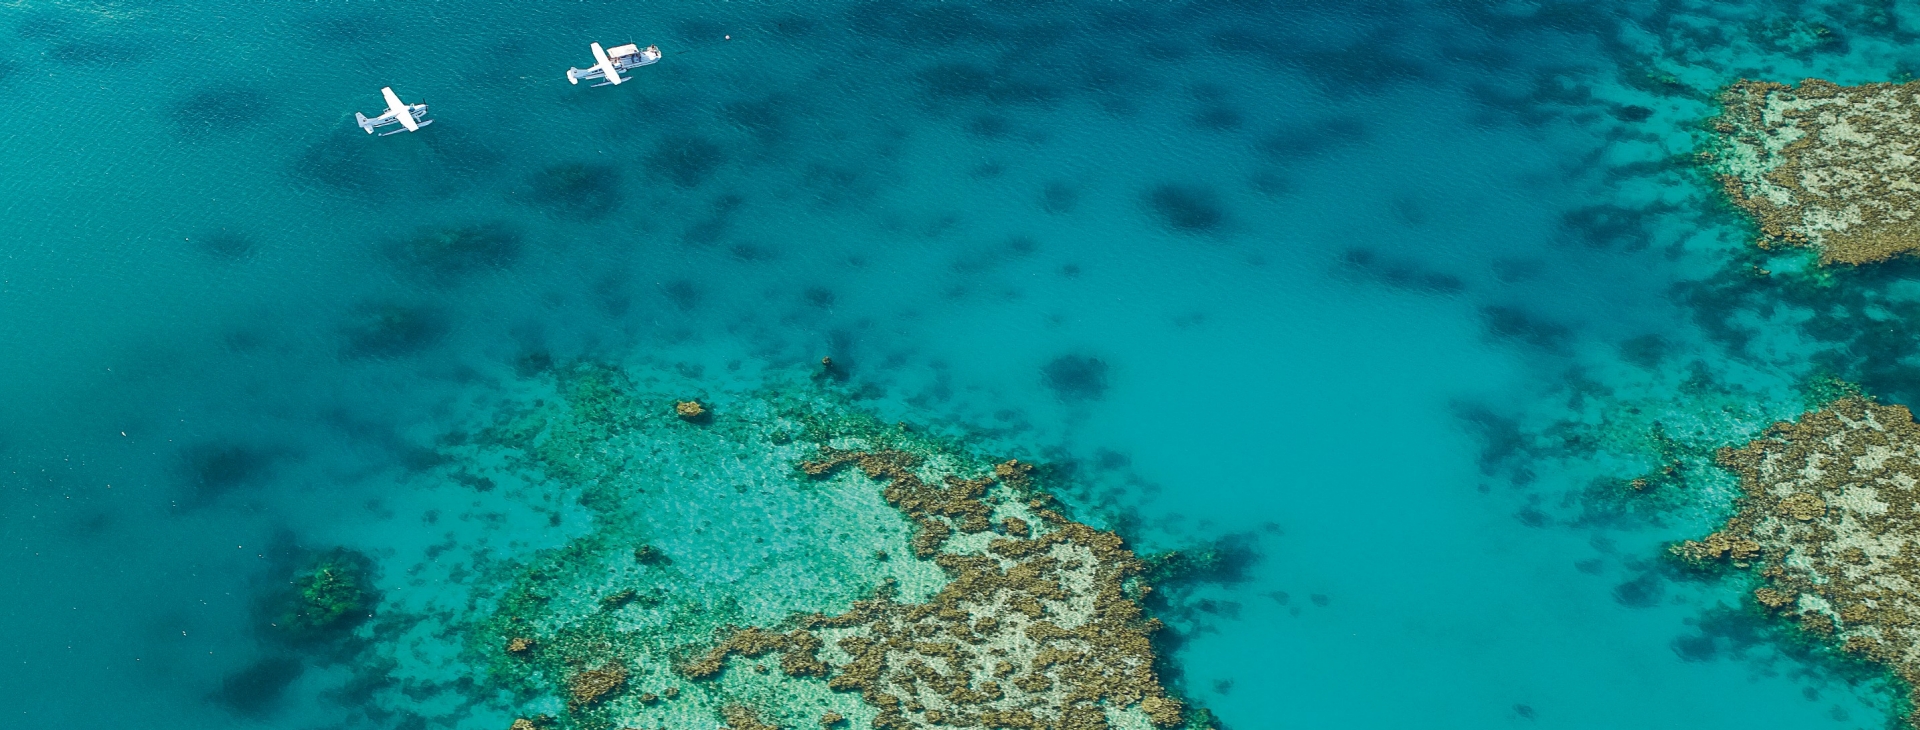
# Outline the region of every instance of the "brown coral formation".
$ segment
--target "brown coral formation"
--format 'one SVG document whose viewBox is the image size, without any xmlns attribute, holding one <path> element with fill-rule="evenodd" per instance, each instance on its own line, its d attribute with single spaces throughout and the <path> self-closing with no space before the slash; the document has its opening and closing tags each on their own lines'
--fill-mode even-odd
<svg viewBox="0 0 1920 730">
<path fill-rule="evenodd" d="M 781 651 L 783 672 L 824 674 L 831 689 L 856 692 L 879 712 L 871 725 L 878 730 L 913 728 L 1051 728 L 1085 730 L 1109 727 L 1107 711 L 1137 707 L 1153 724 L 1170 728 L 1184 721 L 1183 703 L 1166 695 L 1153 668 L 1154 655 L 1149 636 L 1160 624 L 1143 616 L 1137 599 L 1149 589 L 1137 584 L 1142 564 L 1116 535 L 1066 519 L 1037 498 L 1027 503 L 987 497 L 997 480 L 1012 496 L 1027 497 L 1031 466 L 1013 460 L 997 466 L 991 478 L 922 477 L 923 459 L 902 451 L 855 452 L 823 449 L 820 459 L 801 464 L 806 474 L 822 478 L 849 466 L 884 484 L 884 497 L 920 526 L 914 549 L 937 563 L 952 580 L 927 603 L 903 605 L 884 592 L 838 616 L 798 616 L 795 630 L 784 633 L 752 628 L 734 630 L 706 655 L 682 668 L 689 677 L 710 677 L 722 671 L 729 656 L 755 657 Z M 821 635 L 831 639 L 845 661 L 820 661 Z M 1032 521 L 1007 515 L 995 523 L 996 507 L 1015 506 Z"/>
<path fill-rule="evenodd" d="M 506 647 L 506 651 L 513 654 L 522 654 L 531 650 L 533 646 L 533 640 L 522 637 L 515 637 L 510 639 Z"/>
<path fill-rule="evenodd" d="M 1830 635 L 1846 650 L 1887 665 L 1911 687 L 1920 687 L 1920 429 L 1907 408 L 1848 396 L 1795 422 L 1775 424 L 1765 435 L 1740 449 L 1722 449 L 1720 462 L 1740 475 L 1743 492 L 1739 512 L 1712 536 L 1674 546 L 1675 554 L 1698 561 L 1723 560 L 1757 568 L 1765 584 L 1752 593 L 1758 604 L 1798 619 L 1802 626 L 1819 635 Z M 1907 720 L 1920 727 L 1919 712 Z"/>
<path fill-rule="evenodd" d="M 1781 244 L 1811 247 L 1819 252 L 1821 263 L 1864 264 L 1920 250 L 1920 140 L 1920 82 L 1867 84 L 1848 87 L 1810 78 L 1795 86 L 1759 81 L 1740 81 L 1721 93 L 1724 114 L 1712 123 L 1720 143 L 1703 157 L 1716 169 L 1720 185 L 1734 204 L 1752 214 L 1766 238 L 1762 245 Z"/>
<path fill-rule="evenodd" d="M 708 414 L 707 409 L 697 400 L 675 402 L 675 412 L 680 418 L 691 421 L 701 419 Z"/>
<path fill-rule="evenodd" d="M 568 687 L 571 698 L 571 707 L 582 707 L 600 700 L 624 686 L 627 680 L 627 669 L 617 661 L 608 661 L 598 669 L 584 670 L 574 675 L 568 682 Z"/>
</svg>

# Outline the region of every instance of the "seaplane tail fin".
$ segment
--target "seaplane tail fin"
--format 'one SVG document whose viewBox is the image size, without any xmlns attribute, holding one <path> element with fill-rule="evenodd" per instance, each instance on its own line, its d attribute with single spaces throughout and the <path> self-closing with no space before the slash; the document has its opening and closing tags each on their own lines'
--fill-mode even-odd
<svg viewBox="0 0 1920 730">
<path fill-rule="evenodd" d="M 398 120 L 407 131 L 416 131 L 419 127 L 410 110 L 389 87 L 383 87 L 382 93 L 388 105 L 388 114 Z"/>
<path fill-rule="evenodd" d="M 363 114 L 355 111 L 356 122 L 363 130 L 370 134 L 375 133 L 369 119 Z"/>
<path fill-rule="evenodd" d="M 625 80 L 619 74 L 613 62 L 599 43 L 593 42 L 589 45 L 596 61 L 596 68 L 602 72 L 607 82 L 616 85 L 621 83 Z"/>
</svg>

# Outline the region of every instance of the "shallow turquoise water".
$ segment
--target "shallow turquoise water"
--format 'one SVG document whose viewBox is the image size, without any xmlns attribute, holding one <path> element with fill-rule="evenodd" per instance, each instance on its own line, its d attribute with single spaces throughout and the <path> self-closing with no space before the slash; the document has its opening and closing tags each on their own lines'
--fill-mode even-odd
<svg viewBox="0 0 1920 730">
<path fill-rule="evenodd" d="M 449 488 L 427 455 L 438 437 L 524 385 L 514 367 L 531 353 L 610 360 L 721 395 L 786 381 L 829 354 L 852 376 L 845 387 L 881 413 L 1075 470 L 1082 517 L 1123 526 L 1146 550 L 1238 538 L 1256 558 L 1236 580 L 1193 589 L 1175 623 L 1192 634 L 1175 655 L 1184 691 L 1233 727 L 1877 727 L 1886 722 L 1884 697 L 1727 630 L 1703 640 L 1702 612 L 1738 601 L 1735 586 L 1672 580 L 1655 563 L 1663 542 L 1705 532 L 1727 493 L 1709 473 L 1654 518 L 1597 512 L 1580 490 L 1655 467 L 1639 438 L 1653 419 L 1712 443 L 1737 441 L 1803 406 L 1797 389 L 1817 361 L 1896 398 L 1909 395 L 1898 354 L 1800 336 L 1795 314 L 1732 314 L 1691 291 L 1733 262 L 1744 235 L 1682 162 L 1711 89 L 1741 76 L 1879 81 L 1912 66 L 1906 6 L 1200 2 L 1177 4 L 897 2 L 797 5 L 727 4 L 12 3 L 0 13 L 0 97 L 13 113 L 0 152 L 0 520 L 5 711 L 44 726 L 504 726 L 508 717 L 423 691 L 338 692 L 367 659 L 310 657 L 236 701 L 235 679 L 270 653 L 253 629 L 254 606 L 296 547 L 351 546 L 375 557 L 394 605 L 427 606 L 459 579 L 421 571 L 438 543 L 508 552 L 559 543 L 578 519 L 437 520 L 497 498 Z M 660 43 L 667 58 L 616 89 L 563 84 L 590 41 Z M 377 112 L 381 85 L 432 105 L 436 124 L 418 134 L 372 139 L 352 127 L 353 111 Z M 447 257 L 406 247 L 422 230 L 488 225 L 494 246 Z M 1606 419 L 1617 441 L 1569 446 L 1552 424 Z M 1750 322 L 1758 336 L 1737 349 L 1701 323 Z M 1657 359 L 1621 345 L 1649 334 L 1666 343 Z M 1904 272 L 1859 284 L 1898 294 Z"/>
</svg>

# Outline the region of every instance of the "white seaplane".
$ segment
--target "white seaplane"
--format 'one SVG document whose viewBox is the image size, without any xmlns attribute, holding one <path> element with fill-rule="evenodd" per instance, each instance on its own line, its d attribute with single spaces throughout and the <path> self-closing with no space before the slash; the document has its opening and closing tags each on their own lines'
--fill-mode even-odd
<svg viewBox="0 0 1920 730">
<path fill-rule="evenodd" d="M 629 44 L 605 50 L 598 42 L 589 45 L 596 62 L 594 66 L 586 69 L 569 68 L 566 75 L 571 84 L 577 84 L 583 79 L 595 79 L 604 78 L 605 80 L 592 86 L 616 85 L 625 81 L 620 72 L 656 63 L 663 56 L 657 45 L 641 49 L 635 44 Z"/>
<path fill-rule="evenodd" d="M 404 104 L 390 87 L 383 87 L 381 91 L 388 106 L 387 112 L 377 117 L 369 118 L 359 112 L 355 114 L 358 125 L 369 134 L 374 134 L 377 128 L 398 123 L 403 128 L 383 133 L 378 136 L 386 136 L 404 131 L 412 132 L 433 122 L 425 119 L 428 107 L 425 103 L 409 105 Z"/>
</svg>

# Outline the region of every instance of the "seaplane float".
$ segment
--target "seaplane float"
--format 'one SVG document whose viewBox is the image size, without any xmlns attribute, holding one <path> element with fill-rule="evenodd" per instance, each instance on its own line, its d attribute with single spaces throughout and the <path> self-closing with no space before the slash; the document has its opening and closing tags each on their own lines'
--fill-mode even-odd
<svg viewBox="0 0 1920 730">
<path fill-rule="evenodd" d="M 590 43 L 590 49 L 595 59 L 595 65 L 587 69 L 569 68 L 566 73 L 569 82 L 576 85 L 583 79 L 605 79 L 594 86 L 615 85 L 625 82 L 621 72 L 656 63 L 663 57 L 658 45 L 652 45 L 642 50 L 635 44 L 628 44 L 605 50 L 599 42 Z"/>
<path fill-rule="evenodd" d="M 369 134 L 375 134 L 377 128 L 398 124 L 403 128 L 382 133 L 378 136 L 386 136 L 404 131 L 412 132 L 433 122 L 425 119 L 428 107 L 425 103 L 409 105 L 404 104 L 390 87 L 383 87 L 381 91 L 388 106 L 387 112 L 377 117 L 369 118 L 358 112 L 354 113 L 359 126 Z"/>
</svg>

